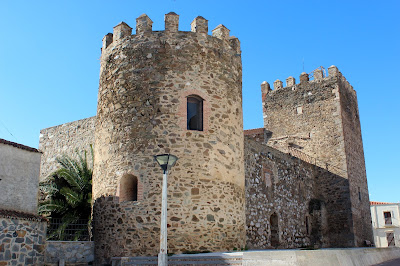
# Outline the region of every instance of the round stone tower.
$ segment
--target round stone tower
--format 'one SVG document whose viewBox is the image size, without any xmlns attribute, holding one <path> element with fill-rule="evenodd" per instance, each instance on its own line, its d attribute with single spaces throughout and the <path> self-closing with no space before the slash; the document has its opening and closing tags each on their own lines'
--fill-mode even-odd
<svg viewBox="0 0 400 266">
<path fill-rule="evenodd" d="M 245 244 L 245 205 L 242 105 L 242 71 L 239 39 L 229 36 L 229 30 L 223 25 L 218 26 L 208 36 L 208 20 L 198 16 L 191 24 L 191 32 L 178 31 L 179 16 L 174 13 L 165 14 L 165 31 L 152 31 L 152 22 L 146 14 L 137 18 L 136 35 L 132 35 L 132 29 L 124 22 L 114 27 L 114 31 L 103 38 L 95 143 L 95 156 L 93 182 L 93 209 L 95 253 L 97 263 L 109 263 L 110 258 L 146 255 L 155 255 L 159 252 L 162 170 L 154 160 L 153 155 L 167 153 L 175 154 L 180 159 L 170 172 L 168 178 L 168 252 L 177 253 L 188 251 L 220 251 L 243 248 Z"/>
</svg>

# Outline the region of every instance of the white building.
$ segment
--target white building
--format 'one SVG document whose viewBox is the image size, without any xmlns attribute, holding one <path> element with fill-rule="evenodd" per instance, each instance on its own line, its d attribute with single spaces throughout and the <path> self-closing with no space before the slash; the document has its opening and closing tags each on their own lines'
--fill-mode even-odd
<svg viewBox="0 0 400 266">
<path fill-rule="evenodd" d="M 0 139 L 0 210 L 9 210 L 22 212 L 37 215 L 38 196 L 39 174 L 41 157 L 41 153 L 37 149 L 13 142 L 2 139 Z"/>
<path fill-rule="evenodd" d="M 376 247 L 389 247 L 393 246 L 400 247 L 400 203 L 391 203 L 377 202 L 371 201 L 370 204 L 371 213 L 373 229 L 374 238 Z"/>
</svg>

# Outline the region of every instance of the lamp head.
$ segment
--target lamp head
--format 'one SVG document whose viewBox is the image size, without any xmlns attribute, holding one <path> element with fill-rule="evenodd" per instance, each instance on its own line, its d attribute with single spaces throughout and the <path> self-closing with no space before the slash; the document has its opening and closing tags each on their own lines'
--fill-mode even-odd
<svg viewBox="0 0 400 266">
<path fill-rule="evenodd" d="M 154 158 L 160 166 L 164 171 L 165 172 L 170 170 L 175 164 L 178 159 L 179 158 L 171 154 L 162 154 L 160 155 L 155 155 Z"/>
</svg>

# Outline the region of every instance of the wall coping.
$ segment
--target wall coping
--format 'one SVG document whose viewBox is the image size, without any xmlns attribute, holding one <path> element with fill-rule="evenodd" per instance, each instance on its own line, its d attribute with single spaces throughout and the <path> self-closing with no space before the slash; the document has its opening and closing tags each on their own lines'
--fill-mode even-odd
<svg viewBox="0 0 400 266">
<path fill-rule="evenodd" d="M 45 217 L 29 213 L 18 211 L 2 209 L 0 209 L 0 218 L 17 219 L 28 220 L 35 221 L 39 221 L 46 222 L 49 220 Z"/>
</svg>

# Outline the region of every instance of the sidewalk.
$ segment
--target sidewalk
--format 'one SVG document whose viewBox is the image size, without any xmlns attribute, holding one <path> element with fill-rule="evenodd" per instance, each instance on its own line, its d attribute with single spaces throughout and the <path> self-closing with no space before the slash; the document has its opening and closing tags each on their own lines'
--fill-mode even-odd
<svg viewBox="0 0 400 266">
<path fill-rule="evenodd" d="M 400 258 L 398 259 L 392 260 L 384 262 L 379 264 L 375 264 L 374 266 L 399 266 L 400 264 Z"/>
</svg>

